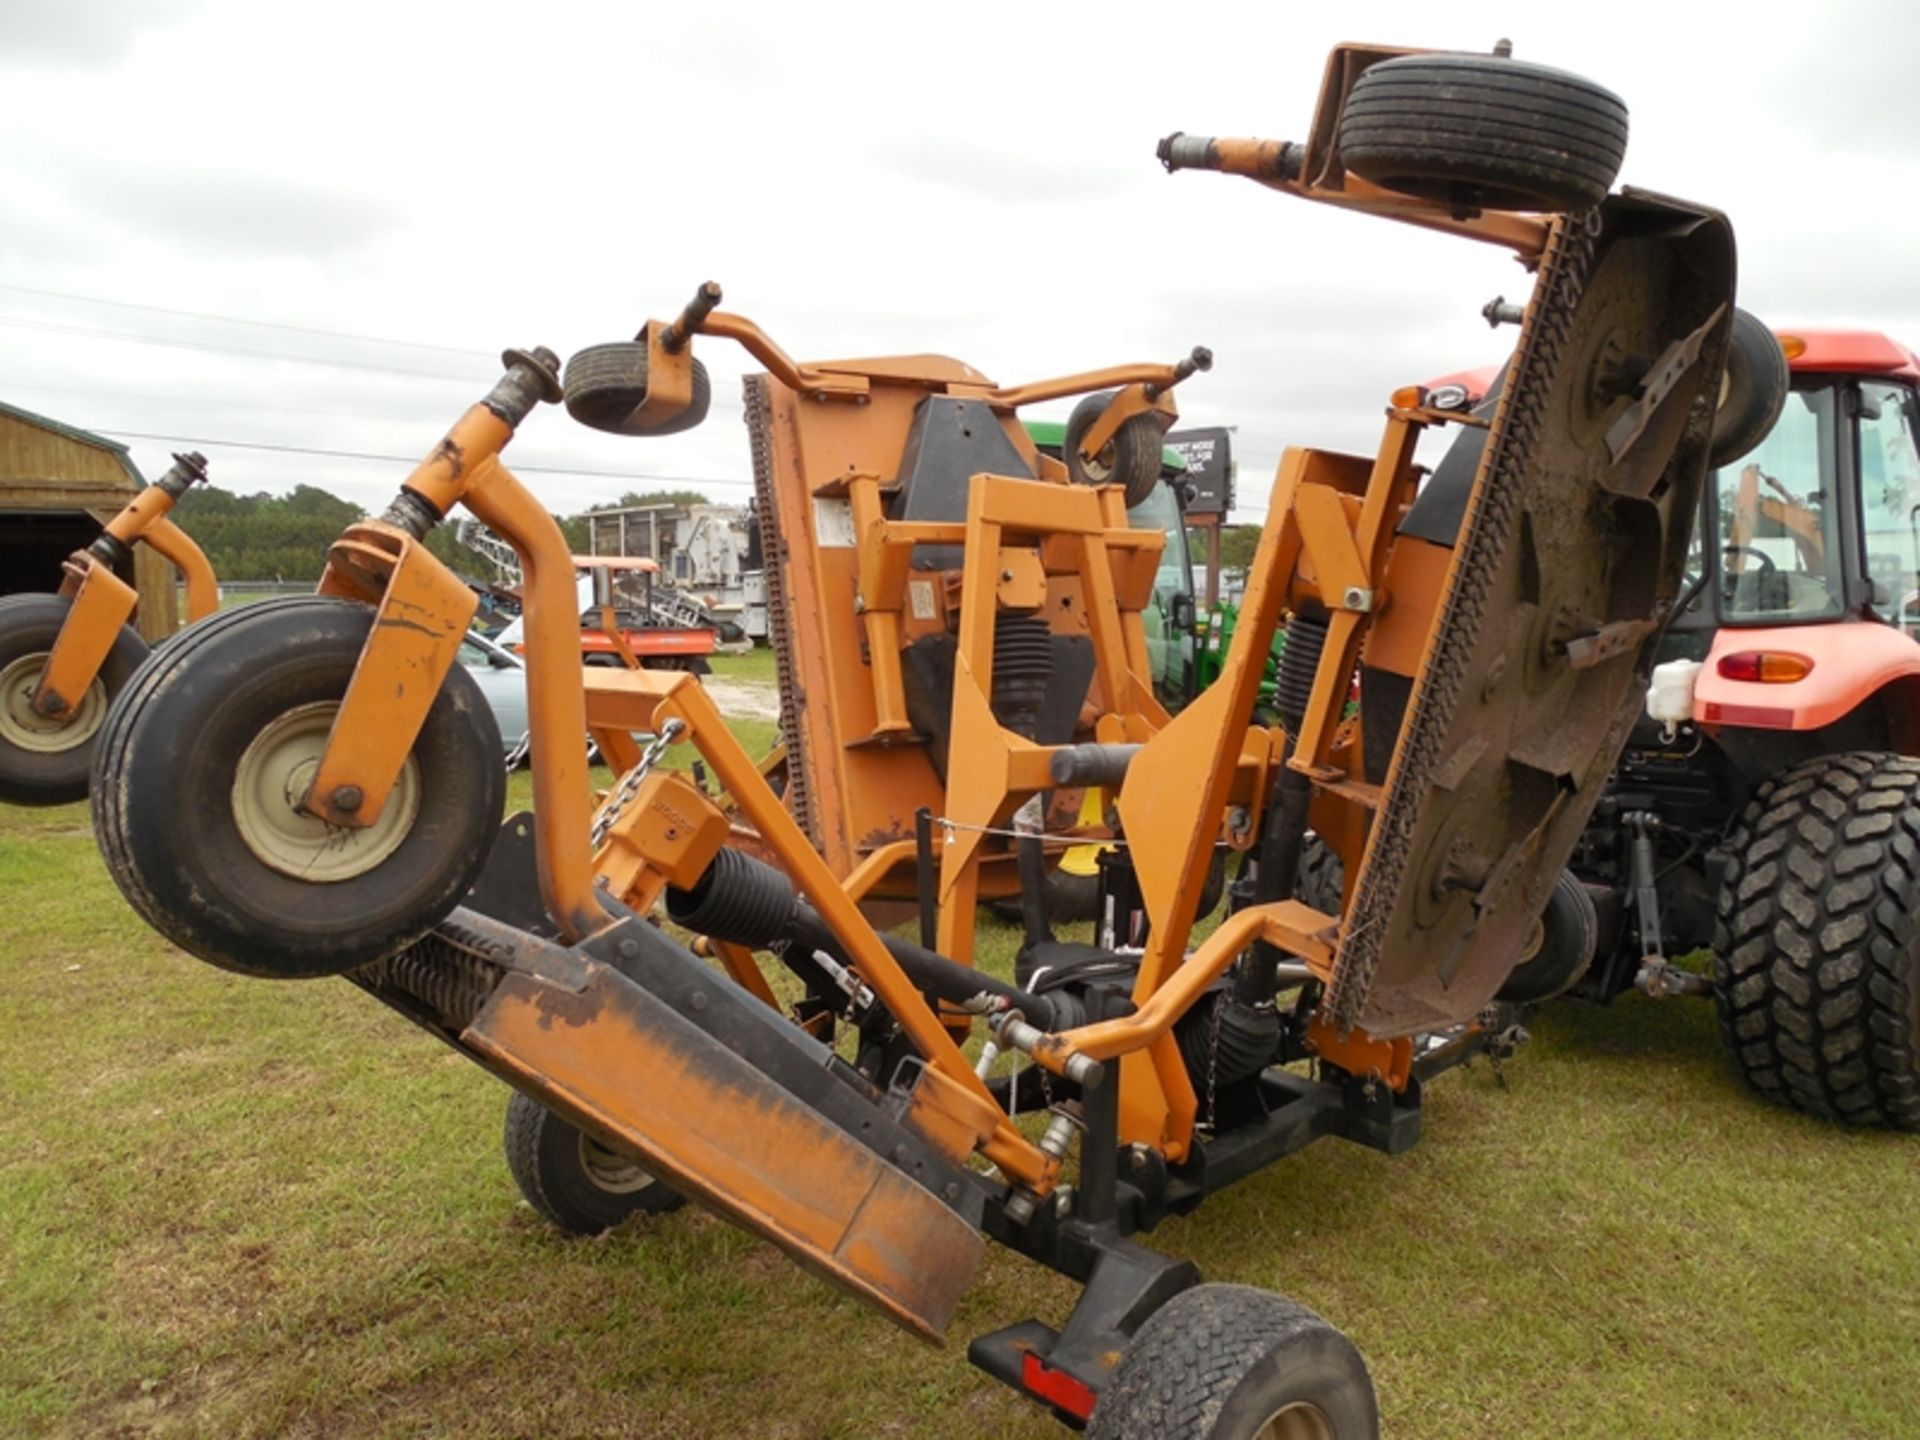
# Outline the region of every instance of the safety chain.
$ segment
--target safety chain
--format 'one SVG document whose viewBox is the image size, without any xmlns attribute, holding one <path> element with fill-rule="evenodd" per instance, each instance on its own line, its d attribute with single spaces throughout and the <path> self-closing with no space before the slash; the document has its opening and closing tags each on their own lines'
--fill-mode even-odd
<svg viewBox="0 0 1920 1440">
<path fill-rule="evenodd" d="M 1207 1115 L 1206 1128 L 1211 1132 L 1217 1132 L 1217 1066 L 1222 1014 L 1226 996 L 1225 990 L 1216 993 L 1210 1021 L 1207 1079 Z"/>
<path fill-rule="evenodd" d="M 597 813 L 590 834 L 590 848 L 596 850 L 604 843 L 606 837 L 657 762 L 686 729 L 684 722 L 677 718 L 669 718 L 632 768 L 624 776 Z"/>
<path fill-rule="evenodd" d="M 506 755 L 504 763 L 506 770 L 510 776 L 526 758 L 531 751 L 532 733 L 530 729 L 523 733 Z"/>
</svg>

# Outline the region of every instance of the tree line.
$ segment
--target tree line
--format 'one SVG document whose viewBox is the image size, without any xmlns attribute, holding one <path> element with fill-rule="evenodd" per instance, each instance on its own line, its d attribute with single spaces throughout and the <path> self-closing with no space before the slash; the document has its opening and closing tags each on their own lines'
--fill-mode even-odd
<svg viewBox="0 0 1920 1440">
<path fill-rule="evenodd" d="M 319 487 L 302 484 L 283 496 L 261 492 L 245 495 L 206 485 L 192 487 L 176 507 L 172 516 L 203 549 L 221 581 L 276 581 L 304 584 L 318 580 L 329 548 L 346 526 L 367 517 L 362 508 Z M 487 579 L 491 572 L 480 556 L 458 541 L 453 524 L 438 525 L 426 539 L 429 550 L 459 573 Z M 590 507 L 599 510 L 637 505 L 709 503 L 699 492 L 681 490 L 645 496 L 629 492 L 616 501 Z M 576 554 L 587 549 L 589 523 L 584 515 L 555 518 Z"/>
</svg>

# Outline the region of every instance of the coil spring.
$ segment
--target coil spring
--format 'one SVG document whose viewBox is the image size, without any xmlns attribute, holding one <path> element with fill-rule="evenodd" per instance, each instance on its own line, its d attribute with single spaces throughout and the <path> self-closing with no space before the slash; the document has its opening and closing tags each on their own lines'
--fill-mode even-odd
<svg viewBox="0 0 1920 1440">
<path fill-rule="evenodd" d="M 1312 695 L 1313 684 L 1330 626 L 1325 618 L 1296 613 L 1290 620 L 1276 678 L 1275 707 L 1280 722 L 1289 734 L 1297 734 L 1303 723 Z"/>
<path fill-rule="evenodd" d="M 462 1030 L 471 1024 L 496 987 L 502 974 L 500 967 L 437 931 L 431 932 L 398 954 L 358 972 L 357 978 L 371 989 L 396 991 L 427 1007 L 439 1022 L 451 1030 Z"/>
</svg>

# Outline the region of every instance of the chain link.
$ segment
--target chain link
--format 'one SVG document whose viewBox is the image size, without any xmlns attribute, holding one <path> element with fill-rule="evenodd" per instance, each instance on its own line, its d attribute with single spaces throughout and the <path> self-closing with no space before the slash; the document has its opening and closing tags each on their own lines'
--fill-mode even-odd
<svg viewBox="0 0 1920 1440">
<path fill-rule="evenodd" d="M 1207 1079 L 1207 1115 L 1206 1128 L 1210 1131 L 1217 1131 L 1217 1065 L 1223 1008 L 1227 994 L 1224 990 L 1216 993 L 1210 1021 Z"/>
<path fill-rule="evenodd" d="M 630 803 L 655 764 L 687 728 L 679 718 L 669 718 L 632 768 L 623 777 L 596 814 L 590 835 L 590 849 L 598 850 L 613 826 Z"/>
</svg>

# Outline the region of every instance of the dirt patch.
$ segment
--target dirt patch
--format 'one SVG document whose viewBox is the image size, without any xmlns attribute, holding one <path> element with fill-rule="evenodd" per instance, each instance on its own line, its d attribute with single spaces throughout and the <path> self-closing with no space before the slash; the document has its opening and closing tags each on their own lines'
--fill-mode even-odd
<svg viewBox="0 0 1920 1440">
<path fill-rule="evenodd" d="M 725 717 L 732 718 L 747 718 L 777 721 L 780 716 L 780 702 L 777 686 L 720 676 L 702 676 L 702 685 Z"/>
</svg>

